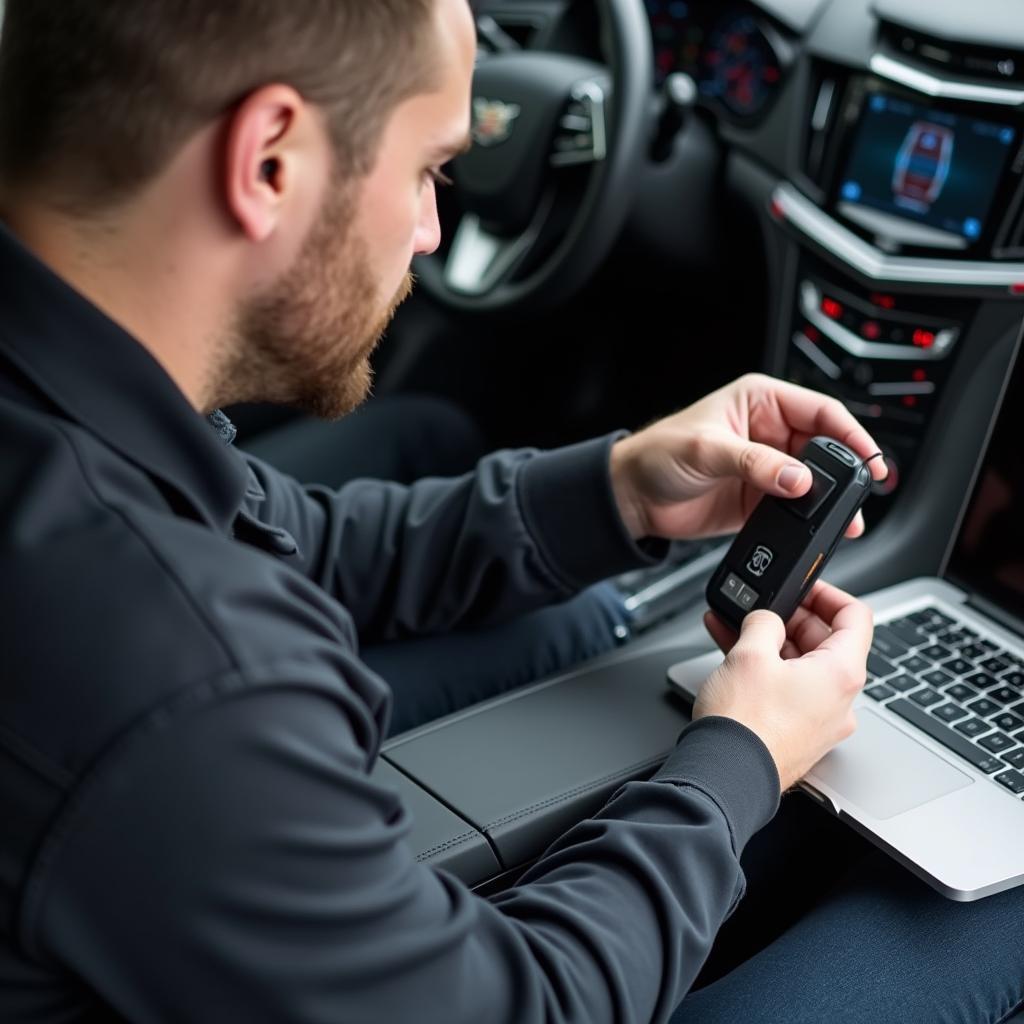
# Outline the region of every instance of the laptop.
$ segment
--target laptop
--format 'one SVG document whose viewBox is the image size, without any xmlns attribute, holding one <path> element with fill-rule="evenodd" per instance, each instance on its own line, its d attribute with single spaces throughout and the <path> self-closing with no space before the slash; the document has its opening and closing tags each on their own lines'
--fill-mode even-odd
<svg viewBox="0 0 1024 1024">
<path fill-rule="evenodd" d="M 1019 359 L 1004 391 L 1003 400 L 939 578 L 917 578 L 865 597 L 875 611 L 876 627 L 866 687 L 855 703 L 859 729 L 817 764 L 801 786 L 818 801 L 950 899 L 972 901 L 1024 883 L 1024 459 L 1021 452 L 1021 411 L 1024 407 L 1024 359 Z M 669 685 L 690 702 L 723 656 L 717 652 L 670 667 Z"/>
</svg>

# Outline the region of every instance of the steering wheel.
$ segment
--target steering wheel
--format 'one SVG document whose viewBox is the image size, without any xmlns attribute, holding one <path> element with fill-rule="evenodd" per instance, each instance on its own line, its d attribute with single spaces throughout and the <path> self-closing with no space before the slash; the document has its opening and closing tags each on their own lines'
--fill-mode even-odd
<svg viewBox="0 0 1024 1024">
<path fill-rule="evenodd" d="M 454 197 L 459 213 L 449 246 L 437 254 L 418 259 L 414 268 L 425 291 L 444 305 L 467 312 L 533 311 L 558 303 L 586 282 L 604 259 L 625 223 L 650 138 L 651 98 L 654 75 L 650 28 L 642 0 L 589 0 L 597 8 L 609 66 L 570 55 L 542 50 L 509 51 L 483 57 L 476 70 L 473 87 L 473 148 L 453 163 Z"/>
</svg>

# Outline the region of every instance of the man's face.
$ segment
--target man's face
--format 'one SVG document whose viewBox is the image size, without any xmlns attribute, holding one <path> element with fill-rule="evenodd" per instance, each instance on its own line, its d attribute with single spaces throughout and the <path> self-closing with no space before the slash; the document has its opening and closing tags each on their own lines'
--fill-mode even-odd
<svg viewBox="0 0 1024 1024">
<path fill-rule="evenodd" d="M 374 168 L 368 176 L 355 182 L 332 182 L 321 211 L 292 267 L 266 292 L 249 301 L 242 310 L 236 330 L 241 345 L 228 388 L 236 393 L 294 405 L 321 418 L 336 419 L 350 412 L 366 399 L 371 385 L 370 357 L 400 304 L 412 290 L 412 256 L 434 252 L 440 243 L 434 175 L 468 140 L 471 85 L 475 54 L 475 30 L 466 0 L 438 0 L 437 25 L 441 78 L 438 91 L 413 97 L 396 107 L 386 128 Z"/>
</svg>

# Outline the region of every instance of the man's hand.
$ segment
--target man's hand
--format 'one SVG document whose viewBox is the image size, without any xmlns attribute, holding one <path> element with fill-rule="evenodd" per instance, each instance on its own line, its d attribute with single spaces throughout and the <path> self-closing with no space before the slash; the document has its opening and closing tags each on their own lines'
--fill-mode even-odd
<svg viewBox="0 0 1024 1024">
<path fill-rule="evenodd" d="M 864 459 L 879 452 L 879 447 L 839 401 L 769 377 L 751 374 L 713 393 L 687 409 L 617 443 L 612 450 L 612 481 L 620 512 L 633 537 L 692 538 L 737 532 L 765 492 L 782 497 L 799 497 L 809 490 L 813 477 L 796 457 L 813 435 L 826 435 L 841 441 Z M 870 464 L 874 479 L 884 479 L 887 470 L 882 459 Z M 860 537 L 864 530 L 863 518 L 858 514 L 847 534 Z"/>
<path fill-rule="evenodd" d="M 764 741 L 776 763 L 783 791 L 797 782 L 834 746 L 852 734 L 857 724 L 850 705 L 865 683 L 867 657 L 873 633 L 873 613 L 864 603 L 820 581 L 786 627 L 776 614 L 759 609 L 745 617 L 739 638 L 709 612 L 705 619 L 708 630 L 727 654 L 725 662 L 708 678 L 694 706 L 693 719 L 714 715 L 732 718 L 749 728 Z"/>
</svg>

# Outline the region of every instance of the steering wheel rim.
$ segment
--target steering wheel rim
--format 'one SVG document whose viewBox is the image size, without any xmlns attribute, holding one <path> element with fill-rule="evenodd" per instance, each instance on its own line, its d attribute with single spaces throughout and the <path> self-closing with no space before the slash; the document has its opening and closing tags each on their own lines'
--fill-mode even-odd
<svg viewBox="0 0 1024 1024">
<path fill-rule="evenodd" d="M 477 92 L 482 70 L 533 75 L 554 69 L 553 60 L 559 64 L 555 80 L 573 81 L 564 102 L 592 112 L 593 151 L 581 160 L 555 150 L 544 154 L 554 166 L 550 173 L 557 176 L 560 163 L 591 163 L 589 178 L 568 227 L 549 255 L 522 277 L 516 272 L 529 259 L 546 226 L 554 201 L 554 184 L 541 196 L 527 223 L 507 234 L 494 231 L 475 213 L 464 211 L 448 253 L 417 258 L 414 269 L 425 292 L 448 308 L 469 312 L 532 312 L 555 305 L 580 288 L 603 262 L 629 215 L 641 166 L 646 156 L 651 113 L 651 84 L 654 79 L 651 35 L 642 0 L 595 0 L 609 57 L 608 66 L 541 51 L 526 51 L 532 58 L 499 55 L 483 61 L 474 80 L 475 136 L 479 145 L 480 115 L 498 108 L 498 119 L 518 116 L 519 106 L 497 102 Z M 546 146 L 565 145 L 557 135 Z M 454 172 L 459 189 L 459 161 Z"/>
</svg>

